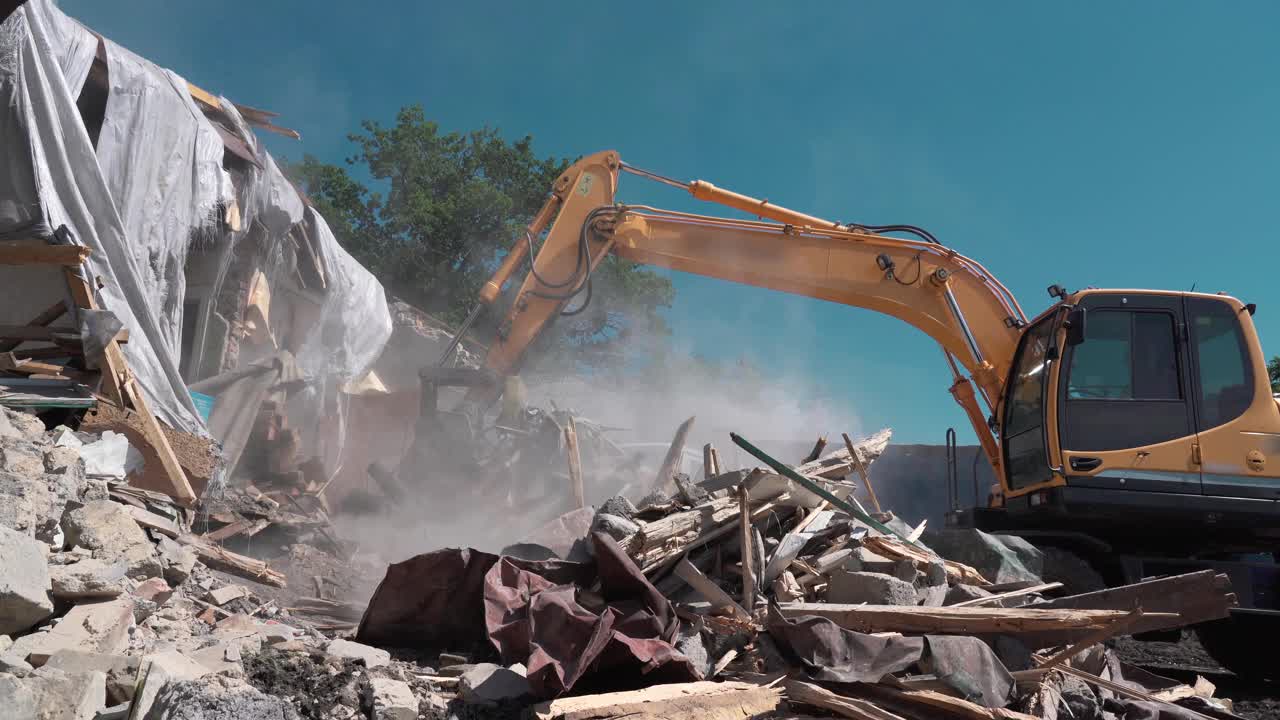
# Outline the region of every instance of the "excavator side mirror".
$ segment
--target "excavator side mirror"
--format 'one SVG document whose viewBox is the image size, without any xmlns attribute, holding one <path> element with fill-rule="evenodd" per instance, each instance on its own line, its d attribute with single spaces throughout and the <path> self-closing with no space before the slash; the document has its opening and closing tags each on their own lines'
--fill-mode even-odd
<svg viewBox="0 0 1280 720">
<path fill-rule="evenodd" d="M 1065 321 L 1064 326 L 1066 329 L 1066 342 L 1067 346 L 1075 346 L 1083 343 L 1085 339 L 1087 314 L 1085 309 L 1081 308 L 1077 308 L 1069 312 Z"/>
</svg>

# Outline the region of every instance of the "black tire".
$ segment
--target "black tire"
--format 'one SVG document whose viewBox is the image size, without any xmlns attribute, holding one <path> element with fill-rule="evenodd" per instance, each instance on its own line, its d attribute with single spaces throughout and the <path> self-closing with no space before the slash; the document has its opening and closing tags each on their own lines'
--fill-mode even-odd
<svg viewBox="0 0 1280 720">
<path fill-rule="evenodd" d="M 1275 662 L 1270 651 L 1280 640 L 1280 620 L 1269 616 L 1236 614 L 1227 619 L 1196 625 L 1195 630 L 1200 642 L 1207 652 L 1224 667 L 1241 677 L 1253 680 L 1280 681 L 1280 663 Z"/>
</svg>

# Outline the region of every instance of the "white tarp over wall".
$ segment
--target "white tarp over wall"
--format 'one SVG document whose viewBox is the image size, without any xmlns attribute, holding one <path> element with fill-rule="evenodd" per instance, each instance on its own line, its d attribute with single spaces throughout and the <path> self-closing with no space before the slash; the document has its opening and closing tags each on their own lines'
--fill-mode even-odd
<svg viewBox="0 0 1280 720">
<path fill-rule="evenodd" d="M 0 240 L 44 235 L 65 224 L 77 242 L 93 249 L 86 266 L 89 274 L 103 278 L 99 304 L 114 312 L 132 333 L 123 351 L 155 413 L 177 429 L 201 434 L 205 430 L 178 371 L 185 280 L 183 272 L 189 246 L 204 233 L 219 231 L 215 211 L 236 193 L 222 165 L 221 137 L 196 106 L 183 79 L 107 41 L 109 97 L 96 153 L 75 103 L 94 59 L 98 38 L 59 11 L 50 0 L 30 0 L 0 26 L 0 231 Z M 267 232 L 268 252 L 280 252 L 293 225 L 301 221 L 329 277 L 319 320 L 309 329 L 297 361 L 308 374 L 323 377 L 323 388 L 365 373 L 390 337 L 391 321 L 380 284 L 339 246 L 321 217 L 306 206 L 228 102 L 222 102 L 263 165 L 237 193 L 246 229 L 256 220 Z M 248 231 L 222 238 L 229 253 Z M 2 322 L 24 323 L 28 318 L 9 318 L 1 307 Z M 17 268 L 0 269 L 0 286 L 6 273 Z"/>
</svg>

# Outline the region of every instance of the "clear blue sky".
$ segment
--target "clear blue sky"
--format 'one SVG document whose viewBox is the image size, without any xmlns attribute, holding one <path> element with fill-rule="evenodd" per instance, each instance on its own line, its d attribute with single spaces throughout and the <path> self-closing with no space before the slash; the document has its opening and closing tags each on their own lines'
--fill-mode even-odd
<svg viewBox="0 0 1280 720">
<path fill-rule="evenodd" d="M 296 158 L 304 151 L 337 162 L 349 152 L 344 136 L 366 117 L 390 121 L 401 104 L 419 103 L 447 129 L 496 126 L 510 136 L 533 134 L 538 152 L 570 157 L 614 147 L 631 163 L 677 177 L 704 179 L 832 219 L 921 225 L 985 265 L 1010 286 L 1030 315 L 1047 307 L 1046 285 L 1220 289 L 1261 305 L 1256 320 L 1268 351 L 1280 349 L 1280 303 L 1272 303 L 1280 162 L 1279 4 L 1262 2 L 908 3 L 650 2 L 646 3 L 334 2 L 135 0 L 63 0 L 64 10 L 138 53 L 236 101 L 281 112 L 281 123 L 301 130 L 303 142 L 271 140 L 274 153 Z M 964 417 L 946 392 L 949 379 L 938 347 L 911 328 L 873 313 L 678 275 L 678 300 L 670 315 L 678 340 L 711 357 L 747 353 L 765 368 L 819 380 L 870 428 L 890 424 L 902 441 L 940 442 L 949 424 L 971 439 Z M 688 210 L 691 201 L 627 177 L 623 197 Z"/>
</svg>

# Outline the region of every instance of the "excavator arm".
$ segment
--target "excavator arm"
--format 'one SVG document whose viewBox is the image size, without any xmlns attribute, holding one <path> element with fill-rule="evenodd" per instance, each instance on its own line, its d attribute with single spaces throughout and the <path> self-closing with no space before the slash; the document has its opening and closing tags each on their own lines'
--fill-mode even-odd
<svg viewBox="0 0 1280 720">
<path fill-rule="evenodd" d="M 481 306 L 494 304 L 506 283 L 524 268 L 529 268 L 485 360 L 487 368 L 498 375 L 515 374 L 528 347 L 587 285 L 591 273 L 610 252 L 633 261 L 878 311 L 909 323 L 938 342 L 953 372 L 952 393 L 966 412 L 998 477 L 1002 475 L 999 449 L 985 417 L 997 410 L 1025 316 L 1006 288 L 977 263 L 929 239 L 903 239 L 806 215 L 701 182 L 681 183 L 624 165 L 615 151 L 605 151 L 578 160 L 556 181 L 551 197 L 481 292 Z M 741 220 L 691 214 L 617 203 L 619 173 L 627 171 L 682 188 L 697 198 L 752 214 L 762 220 Z M 472 389 L 470 401 L 492 401 L 484 389 Z M 546 237 L 537 251 L 532 246 L 545 230 Z M 972 383 L 960 373 L 960 366 L 970 374 Z"/>
</svg>

